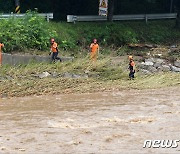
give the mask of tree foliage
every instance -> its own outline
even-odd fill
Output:
[[[14,18],[10,18],[7,20],[2,20],[0,23],[0,30],[1,28],[0,35],[1,41],[5,43],[5,51],[23,50],[26,49],[37,49],[42,50],[47,49],[47,48],[49,44],[49,39],[52,37],[56,37],[56,32],[52,30],[49,24],[42,18],[36,15],[36,13],[32,12],[28,12],[25,17],[26,18],[20,19]]]
[[[21,0],[21,12],[25,12],[28,10],[32,10],[37,7],[39,12],[54,12],[56,20],[57,19],[63,19],[65,20],[67,15],[69,14],[78,15],[97,15],[98,13],[98,8],[99,0]],[[154,13],[166,13],[170,12],[170,8],[171,2],[172,0],[113,0],[114,2],[114,14],[133,14]],[[0,0],[0,12],[11,13],[9,12],[14,12],[14,1],[12,0]],[[180,5],[180,0],[173,0],[173,10],[174,12],[175,10],[174,8]]]

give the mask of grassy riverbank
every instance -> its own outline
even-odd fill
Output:
[[[1,28],[0,36],[1,40],[5,45],[4,52],[33,52],[38,50],[44,52],[49,51],[49,42],[51,37],[54,37],[58,43],[61,51],[63,50],[65,54],[77,55],[82,53],[87,52],[89,45],[93,38],[97,38],[101,48],[105,48],[103,54],[109,54],[109,49],[113,49],[117,54],[123,50],[123,52],[129,52],[126,48],[127,45],[133,43],[147,43],[156,44],[163,45],[161,44],[173,45],[180,41],[180,30],[175,28],[175,20],[167,20],[149,21],[147,25],[144,21],[134,21],[108,22],[81,22],[76,24],[63,22],[52,22],[48,23],[34,12],[28,12],[24,19],[12,18],[7,20],[3,20],[0,24],[0,30]]]
[[[159,73],[152,75],[148,75],[148,76],[137,73],[135,80],[128,80],[128,71],[125,64],[127,60],[123,58],[115,60],[109,57],[101,57],[99,61],[94,65],[90,63],[88,58],[74,60],[74,62],[68,62],[52,64],[34,64],[24,65],[14,67],[10,66],[5,66],[1,67],[0,74],[0,85],[1,97],[5,97],[35,95],[55,94],[68,93],[84,93],[91,92],[112,91],[116,91],[126,89],[149,89],[165,87],[172,86],[179,86],[180,82],[179,73]],[[49,72],[49,77],[40,78],[39,75],[44,72]]]
[[[61,47],[62,47],[68,50],[69,49],[74,52],[80,51],[83,52],[89,45],[93,38],[97,38],[102,48],[103,47],[110,47],[117,50],[120,47],[125,46],[130,43],[144,43],[161,44],[159,45],[166,44],[170,45],[175,44],[180,40],[180,31],[174,28],[175,24],[175,20],[162,20],[160,21],[151,21],[147,24],[143,21],[125,21],[109,23],[104,22],[94,23],[88,23],[88,22],[72,24],[68,23],[53,23],[55,22],[50,23],[52,28],[57,31],[57,40],[61,43]]]
[[[144,21],[140,21],[106,22],[100,22],[92,23],[86,22],[73,24],[62,22],[52,22],[48,23],[34,13],[29,12],[24,20],[14,18],[3,20],[0,24],[1,31],[0,34],[1,41],[5,44],[4,52],[12,52],[10,53],[20,52],[34,54],[47,55],[49,51],[49,38],[54,37],[58,43],[61,56],[68,55],[75,57],[74,62],[68,62],[52,64],[45,63],[41,64],[32,63],[27,65],[13,66],[2,66],[0,70],[0,91],[2,97],[49,94],[68,93],[76,93],[93,92],[113,90],[117,90],[134,88],[135,89],[158,88],[170,86],[178,86],[180,83],[179,73],[159,73],[146,76],[136,72],[136,80],[130,81],[128,80],[127,59],[127,54],[130,54],[143,57],[147,56],[147,53],[152,54],[153,48],[132,48],[128,47],[128,44],[135,43],[150,44],[150,46],[156,46],[157,55],[162,54],[162,58],[173,61],[179,58],[179,49],[170,49],[172,44],[173,46],[179,45],[180,39],[180,31],[174,28],[175,20],[150,21],[146,25]],[[93,38],[97,38],[100,45],[100,56],[96,65],[93,65],[86,56],[89,51],[89,45]],[[44,71],[49,77],[41,78],[40,76]],[[116,59],[111,57],[122,56],[126,54],[126,57],[120,57]]]

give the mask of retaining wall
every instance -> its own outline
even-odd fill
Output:
[[[51,56],[47,56],[31,55],[26,55],[14,54],[10,54],[2,53],[2,65],[8,64],[10,65],[14,65],[27,64],[33,61],[34,62],[40,62],[38,63],[47,62],[51,62]],[[73,57],[61,57],[62,61],[72,61],[73,59]]]

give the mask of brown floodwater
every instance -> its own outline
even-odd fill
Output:
[[[115,92],[110,92],[87,94],[75,94],[48,96],[35,96],[19,98],[1,99],[0,102],[0,153],[49,153],[103,153],[107,154],[112,153],[180,153],[180,145],[176,148],[143,148],[144,140],[180,140],[180,87],[171,87],[173,88],[150,90],[134,90]]]

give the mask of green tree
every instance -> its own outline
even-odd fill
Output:
[[[0,12],[3,13],[10,13],[14,11],[14,1],[10,0],[0,0]]]
[[[112,22],[111,21],[113,20],[114,10],[114,6],[115,0],[109,0],[108,3],[108,17],[107,15],[108,21]]]
[[[178,28],[180,28],[180,1],[178,0],[176,0],[175,3],[175,10],[177,13],[176,23],[175,27]]]
[[[60,20],[66,20],[66,16],[71,14],[74,15],[98,15],[98,6],[99,0],[20,0],[21,4],[21,12],[24,13],[28,10],[34,10],[34,8],[38,8],[38,12],[53,12],[54,14],[55,19]],[[115,14],[134,14],[155,13],[169,13],[172,0],[109,0],[109,12],[108,19],[112,21],[112,15]],[[15,6],[15,1],[13,0],[0,0],[0,12],[3,13],[7,13],[14,12]],[[175,6],[175,2],[180,3],[180,0],[173,0]],[[172,6],[172,11],[174,10]]]

